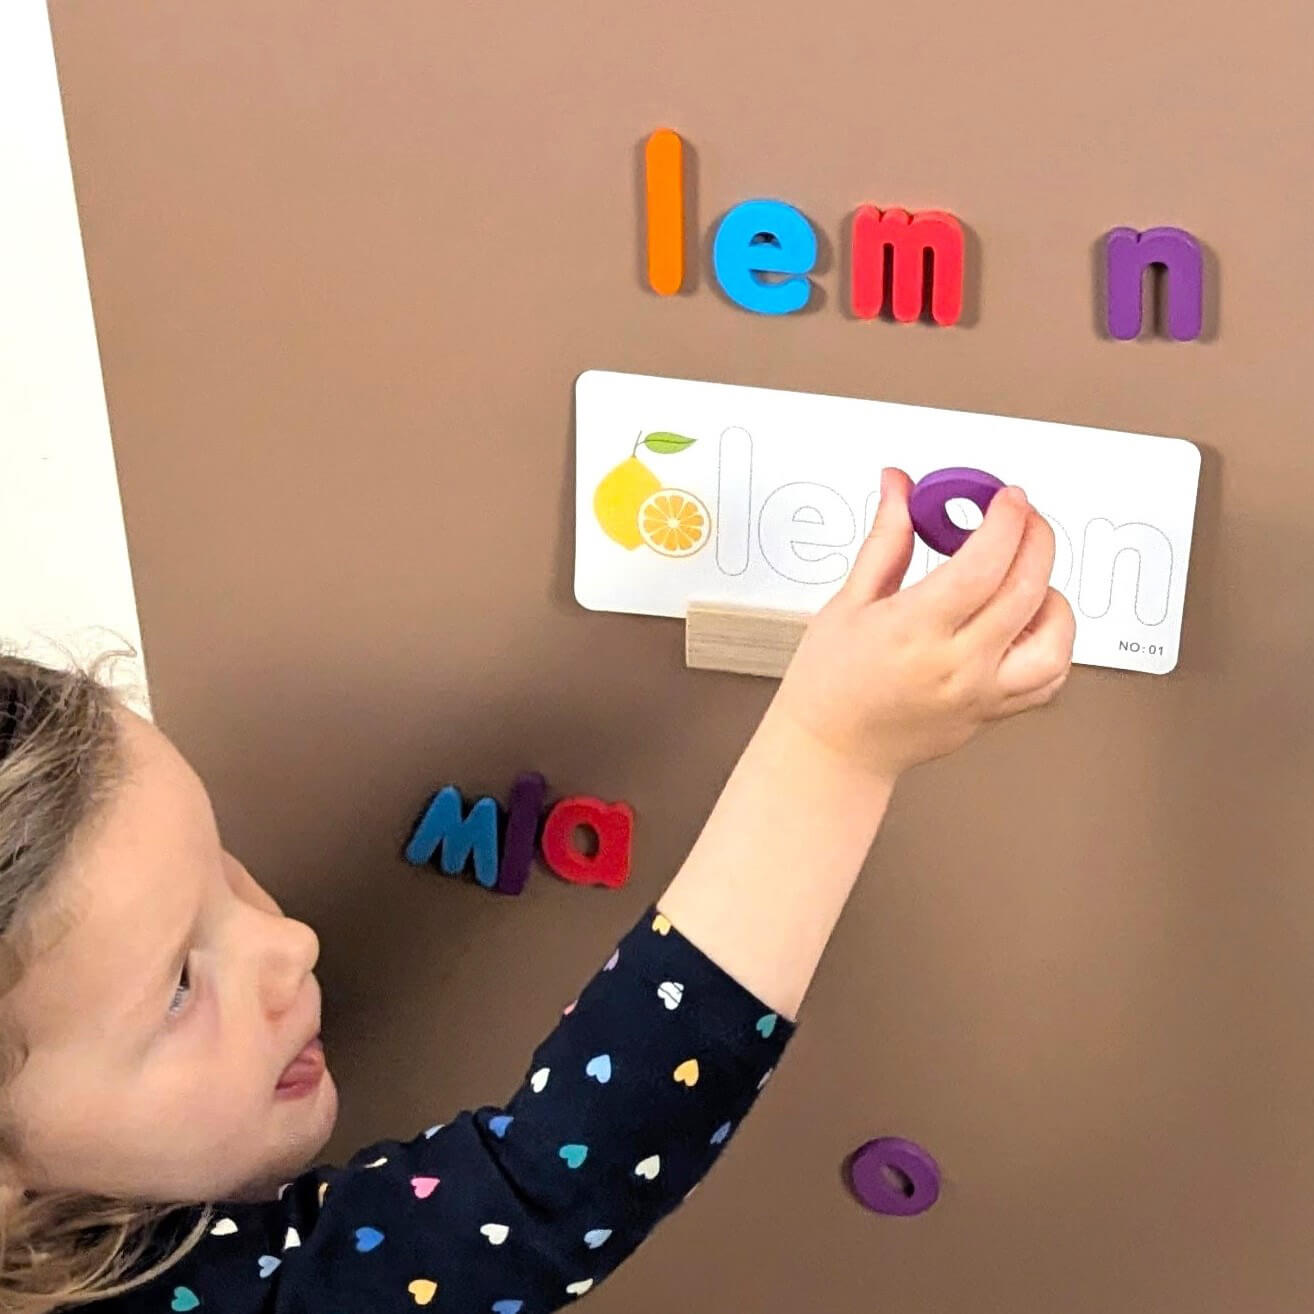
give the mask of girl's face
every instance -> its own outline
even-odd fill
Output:
[[[67,1189],[151,1201],[208,1201],[267,1193],[305,1167],[323,1147],[336,1120],[337,1094],[318,1043],[321,995],[313,973],[319,943],[309,927],[287,918],[220,841],[207,792],[183,758],[151,723],[125,711],[119,715],[130,772],[102,813],[88,823],[31,919],[35,954],[4,1006],[7,1020],[27,1046],[26,1061],[3,1096],[18,1133],[18,1186],[39,1189]]]

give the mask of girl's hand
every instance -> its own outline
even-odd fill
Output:
[[[1069,604],[1048,583],[1054,563],[1054,535],[1048,523],[1030,507],[1021,488],[1004,488],[992,500],[983,523],[954,556],[916,584],[899,591],[913,552],[914,536],[907,505],[912,482],[902,470],[885,470],[877,518],[840,592],[813,618],[767,713],[767,719],[788,722],[842,761],[891,784],[910,766],[950,753],[967,742],[983,724],[1049,702],[1067,679],[1076,624]]]

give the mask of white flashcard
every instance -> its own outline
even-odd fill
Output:
[[[1184,439],[853,398],[602,371],[585,371],[576,383],[576,599],[591,610],[683,617],[690,601],[738,604],[813,614],[839,589],[876,514],[881,467],[898,466],[915,480],[946,466],[976,467],[1022,488],[1055,530],[1056,554],[1051,584],[1067,598],[1077,619],[1075,662],[1165,675],[1177,665],[1200,466],[1200,450]],[[902,587],[915,583],[947,559],[919,541]],[[970,502],[954,501],[946,511],[964,529],[979,526],[982,514]]]

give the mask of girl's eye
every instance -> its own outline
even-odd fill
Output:
[[[176,1016],[183,1010],[191,991],[188,965],[184,964],[168,1010],[170,1018]]]

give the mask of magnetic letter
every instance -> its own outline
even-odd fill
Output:
[[[659,129],[649,136],[645,150],[648,278],[651,288],[660,295],[669,296],[678,293],[683,281],[684,222],[682,138],[670,129]]]
[[[851,1157],[848,1167],[850,1186],[858,1200],[870,1210],[887,1215],[911,1216],[923,1213],[934,1205],[940,1194],[940,1170],[933,1157],[917,1143],[894,1137],[883,1137],[867,1142]],[[892,1183],[886,1170],[892,1170],[907,1187],[898,1190]]]
[[[609,805],[596,798],[577,796],[560,800],[552,809],[545,823],[541,844],[544,861],[557,876],[566,881],[579,884],[599,884],[616,889],[624,884],[629,874],[633,811],[627,803]],[[597,852],[591,856],[580,851],[573,842],[574,831],[581,825],[593,830],[597,837]]]
[[[964,256],[964,237],[958,220],[948,212],[928,211],[911,214],[901,209],[880,210],[873,206],[861,206],[853,214],[851,244],[851,309],[856,318],[875,318],[884,303],[884,253],[887,246],[893,249],[891,304],[895,319],[905,323],[919,318],[924,300],[923,272],[925,251],[932,251],[931,310],[934,321],[942,326],[956,323],[961,315]]]
[[[1120,340],[1136,339],[1142,330],[1143,272],[1151,264],[1163,267],[1168,285],[1167,329],[1170,336],[1177,340],[1191,340],[1201,336],[1203,317],[1203,258],[1199,241],[1183,228],[1156,227],[1139,233],[1135,229],[1124,227],[1111,230],[1106,238],[1107,327],[1111,336]]]
[[[430,861],[437,850],[441,849],[441,869],[446,875],[460,874],[473,853],[475,879],[484,887],[492,887],[497,879],[498,859],[498,814],[496,802],[488,797],[479,799],[464,818],[462,794],[453,786],[448,786],[435,795],[415,831],[405,851],[405,860],[417,866]]]
[[[713,244],[714,272],[725,294],[738,305],[757,314],[787,315],[805,308],[811,295],[811,281],[805,276],[817,262],[817,235],[806,217],[794,207],[775,200],[751,200],[735,205],[720,222]],[[759,277],[760,273],[789,275],[780,281],[765,282]]]
[[[503,839],[501,863],[495,888],[502,893],[520,895],[527,881],[533,856],[546,784],[544,777],[537,773],[523,773],[516,778],[511,788],[506,825]]]
[[[993,474],[970,467],[950,467],[932,472],[918,481],[909,494],[908,507],[913,526],[919,537],[933,550],[945,556],[953,556],[966,542],[970,533],[950,520],[946,504],[959,498],[973,502],[984,515],[994,497],[1005,485]]]

